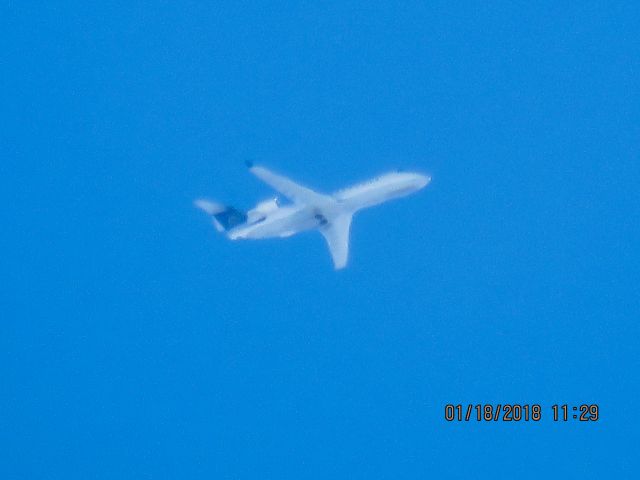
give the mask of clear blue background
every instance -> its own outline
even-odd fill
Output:
[[[55,2],[2,2],[1,14],[0,190],[1,194],[0,477],[4,479],[220,478],[225,479],[341,478],[638,478],[639,284],[640,11],[637,2],[339,2]],[[335,273],[322,238],[313,232],[284,240],[232,243],[217,234],[191,201],[206,195],[246,209],[273,193],[244,170],[247,158],[327,192],[398,167],[433,174],[433,183],[417,195],[361,213],[353,223],[350,267]],[[446,423],[443,417],[445,403],[542,403],[545,417],[540,423]],[[599,403],[602,417],[598,423],[553,423],[550,404]]]

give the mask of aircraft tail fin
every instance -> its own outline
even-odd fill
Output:
[[[194,202],[195,206],[210,215],[217,230],[221,232],[224,231],[228,231],[239,225],[247,222],[247,214],[233,207],[224,205],[204,199],[199,199]]]

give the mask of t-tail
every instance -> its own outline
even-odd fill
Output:
[[[195,206],[211,216],[214,225],[219,232],[228,231],[247,222],[247,214],[233,207],[224,205],[204,199],[199,199],[194,202]]]

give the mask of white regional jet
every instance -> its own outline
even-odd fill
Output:
[[[229,239],[255,239],[277,237],[287,237],[302,231],[317,229],[325,238],[332,256],[335,269],[340,269],[346,266],[348,257],[350,225],[354,214],[359,210],[385,202],[391,199],[408,195],[426,186],[432,179],[428,176],[416,173],[389,173],[364,183],[327,195],[319,193],[263,168],[248,162],[249,171],[291,201],[287,204],[281,206],[277,197],[260,203],[253,209],[245,213],[234,208],[204,199],[194,201],[196,206],[211,216],[214,225],[219,232],[226,232]]]

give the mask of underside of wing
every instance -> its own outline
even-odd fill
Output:
[[[326,240],[332,257],[335,269],[341,269],[345,267],[348,259],[350,227],[352,219],[352,214],[342,214],[335,218],[325,226],[320,229],[320,231]]]
[[[266,183],[274,189],[292,201],[296,203],[311,205],[324,203],[331,200],[331,197],[315,192],[308,188],[298,184],[287,178],[281,175],[276,174],[263,167],[255,166],[249,164],[249,170],[257,177]]]

